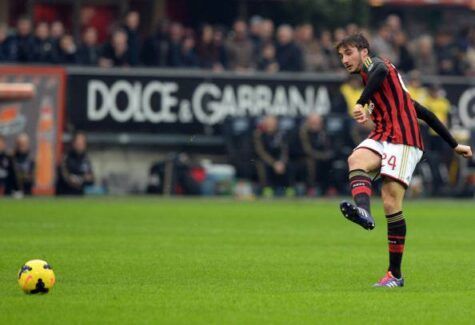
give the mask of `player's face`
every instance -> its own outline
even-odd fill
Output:
[[[339,56],[342,63],[346,70],[350,73],[355,73],[360,71],[362,63],[361,54],[359,50],[356,47],[352,46],[346,46],[348,47],[343,47],[338,50]]]

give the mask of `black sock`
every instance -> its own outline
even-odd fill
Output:
[[[401,211],[396,213],[386,216],[388,227],[388,235],[389,257],[389,271],[397,278],[401,278],[401,264],[404,250],[406,231],[406,225],[404,217]]]
[[[368,174],[364,170],[356,169],[349,172],[349,180],[351,193],[356,205],[370,212],[370,198],[372,194],[372,186],[371,179]]]

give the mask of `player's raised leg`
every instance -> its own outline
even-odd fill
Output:
[[[372,179],[369,174],[371,171],[379,169],[381,165],[381,156],[377,154],[373,151],[367,148],[359,147],[348,157],[349,173],[349,180],[351,193],[355,203],[344,201],[340,204],[340,208],[344,217],[358,224],[366,229],[373,229],[375,224],[370,212],[370,200],[372,193]]]
[[[383,204],[387,222],[387,229],[389,256],[389,265],[387,274],[377,283],[374,285],[380,287],[401,287],[404,285],[404,281],[401,271],[401,266],[404,249],[406,233],[406,224],[402,210],[403,201],[405,190],[405,186],[398,181],[386,177],[383,179],[382,196]]]

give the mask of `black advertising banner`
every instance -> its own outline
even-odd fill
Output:
[[[293,117],[306,116],[312,111],[323,115],[347,112],[346,103],[339,89],[345,77],[339,75],[331,74],[318,75],[302,74],[271,75],[259,74],[246,75],[229,73],[217,74],[196,71],[139,69],[90,69],[70,68],[68,72],[68,114],[69,122],[78,129],[93,132],[122,132],[172,134],[219,134],[221,121],[230,116],[247,116],[258,117],[268,114]],[[447,90],[447,97],[455,108],[453,117],[466,127],[475,129],[475,87],[469,84],[469,79],[457,78],[436,79]]]
[[[56,164],[61,160],[64,100],[65,84],[65,70],[61,68],[17,66],[0,66],[0,83],[31,83],[35,85],[36,93],[32,100],[22,101],[9,101],[0,103],[0,133],[6,138],[8,150],[12,150],[16,137],[22,133],[29,135],[31,155],[35,162],[34,193],[39,194],[54,194]]]
[[[68,78],[68,114],[70,122],[77,128],[88,131],[99,132],[146,132],[191,134],[202,133],[209,134],[219,132],[217,126],[228,116],[251,116],[255,117],[271,114],[279,116],[304,116],[312,112],[325,115],[334,110],[333,104],[338,102],[335,96],[341,96],[339,103],[343,100],[338,89],[340,82],[291,79],[265,79],[241,77],[237,78],[212,75],[204,73],[200,76],[172,75],[164,75],[158,72],[156,76],[145,74],[136,77],[132,73],[112,75],[75,73],[70,71]]]

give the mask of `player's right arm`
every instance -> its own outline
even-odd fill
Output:
[[[455,139],[450,133],[446,126],[439,120],[435,114],[420,104],[416,101],[413,101],[415,109],[417,114],[417,118],[422,120],[442,138],[456,153],[461,155],[466,158],[472,157],[472,151],[470,146],[459,144]]]
[[[368,74],[368,79],[365,87],[353,110],[353,116],[358,123],[365,123],[368,119],[366,112],[364,109],[364,105],[368,103],[375,92],[379,90],[383,82],[387,76],[389,72],[389,70],[381,59],[376,57],[372,58],[367,58],[364,63],[362,68],[364,72]]]

